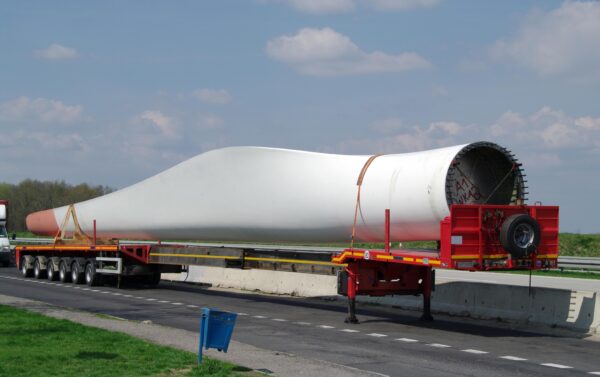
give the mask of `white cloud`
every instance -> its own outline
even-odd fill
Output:
[[[75,49],[63,46],[59,44],[54,43],[44,49],[34,50],[34,56],[41,59],[52,60],[60,60],[73,59],[79,57],[79,53]]]
[[[316,14],[336,13],[347,12],[353,10],[355,6],[353,0],[282,0],[282,2],[286,3],[293,8],[299,11],[307,13]]]
[[[433,122],[427,125],[407,125],[398,118],[389,118],[383,120],[374,122],[370,127],[385,135],[360,139],[350,139],[341,141],[335,151],[338,152],[355,154],[358,153],[394,153],[409,152],[447,146],[465,142],[465,135],[471,135],[471,126],[463,126],[456,122],[446,121]]]
[[[223,89],[212,89],[204,88],[193,91],[193,95],[200,100],[207,103],[214,104],[222,105],[231,102],[232,97],[228,91]]]
[[[153,110],[147,110],[137,116],[136,119],[137,121],[148,122],[156,127],[164,136],[169,137],[176,137],[176,122],[172,119],[159,111]]]
[[[83,120],[83,108],[79,105],[71,106],[57,100],[42,98],[32,99],[22,96],[15,99],[0,103],[0,120],[16,122],[31,122],[54,123],[61,123],[66,124]]]
[[[198,128],[203,129],[218,129],[223,127],[225,123],[225,121],[220,117],[215,115],[210,114],[210,115],[201,115],[197,124]]]
[[[526,120],[519,113],[511,111],[507,111],[500,116],[490,127],[490,132],[491,136],[496,137],[500,136],[521,130],[527,126]]]
[[[306,13],[315,14],[343,13],[352,11],[357,9],[359,5],[381,11],[402,11],[420,8],[430,8],[436,6],[440,0],[272,0],[271,2],[285,3],[296,10]]]
[[[345,153],[397,153],[428,149],[471,142],[478,140],[489,140],[513,149],[527,162],[537,167],[551,167],[561,165],[562,159],[578,158],[588,160],[587,154],[600,154],[600,117],[596,118],[590,116],[574,117],[545,105],[539,110],[530,114],[523,114],[509,110],[502,114],[490,125],[466,125],[451,121],[432,122],[426,125],[410,125],[397,118],[389,118],[373,122],[370,127],[381,134],[374,136],[342,140],[335,148],[327,150]]]
[[[575,125],[585,130],[600,130],[600,117],[598,118],[593,118],[588,116],[586,117],[582,117],[575,120]]]
[[[381,10],[410,10],[420,8],[430,8],[435,6],[439,4],[439,0],[361,0],[366,4],[376,9]]]
[[[415,53],[411,52],[392,55],[377,51],[368,53],[362,50],[346,36],[337,32],[330,28],[317,29],[311,28],[303,28],[294,35],[286,35],[275,38],[269,41],[266,48],[267,54],[274,59],[286,62],[303,74],[317,76],[328,76],[366,74],[389,72],[399,72],[430,67],[430,62]]]
[[[546,106],[528,116],[510,111],[504,113],[499,118],[490,128],[490,136],[507,140],[525,140],[548,149],[560,149],[578,146],[582,148],[600,148],[600,118],[594,118],[589,116],[581,117],[572,117],[559,110]]]
[[[531,69],[541,75],[560,75],[564,74],[587,75],[597,75],[600,71],[600,6],[600,2],[596,1],[590,2],[566,1],[559,8],[549,11],[535,10],[526,17],[516,34],[512,39],[498,41],[492,48],[492,55],[497,58],[512,61]]]

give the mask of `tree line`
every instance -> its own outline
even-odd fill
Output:
[[[114,190],[106,186],[91,186],[87,184],[72,185],[68,184],[63,181],[41,181],[28,179],[16,184],[0,183],[0,199],[4,199],[9,201],[9,217],[7,226],[8,232],[19,232],[26,231],[25,219],[28,214],[38,211],[62,206],[94,198],[111,192]]]

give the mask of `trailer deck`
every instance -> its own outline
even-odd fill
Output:
[[[440,222],[440,235],[437,250],[391,248],[389,210],[385,210],[384,249],[349,248],[340,249],[264,246],[239,244],[231,245],[202,244],[186,245],[156,242],[104,241],[102,245],[95,237],[75,233],[73,241],[64,240],[64,228],[52,244],[18,246],[16,256],[17,265],[24,275],[76,283],[99,284],[104,276],[116,276],[119,286],[123,277],[141,278],[147,284],[158,284],[162,272],[181,272],[185,266],[197,265],[226,268],[255,269],[329,275],[338,275],[338,293],[348,297],[348,323],[358,323],[355,313],[355,299],[357,295],[379,296],[408,294],[424,296],[423,320],[431,320],[430,299],[435,283],[435,269],[440,268],[476,271],[556,268],[558,255],[558,206],[497,205],[452,205],[450,215]]]

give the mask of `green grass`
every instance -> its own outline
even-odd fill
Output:
[[[86,376],[91,377],[134,376],[216,376],[221,377],[247,375],[238,373],[249,370],[212,359],[204,358],[202,366],[198,368],[195,354],[151,343],[123,334],[85,326],[65,320],[56,319],[19,309],[0,305],[0,376]]]
[[[600,234],[582,234],[562,233],[559,235],[560,255],[567,256],[594,257],[600,257]]]

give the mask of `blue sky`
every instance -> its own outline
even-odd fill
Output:
[[[210,149],[236,145],[258,145],[348,154],[399,153],[482,140],[494,141],[516,152],[529,178],[530,200],[561,205],[562,231],[600,232],[598,196],[600,151],[600,2],[520,1],[372,0],[227,0],[219,1],[5,1],[0,9],[0,181],[16,183],[25,178],[60,180],[124,187]]]

